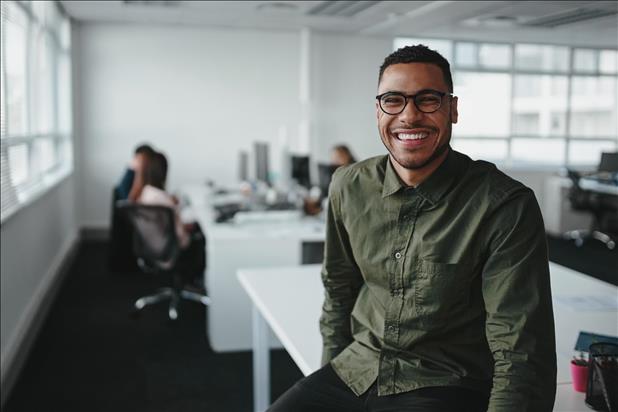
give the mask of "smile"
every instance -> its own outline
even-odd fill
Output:
[[[395,134],[395,135],[398,139],[403,141],[412,140],[419,140],[427,138],[429,134],[425,132],[420,132],[422,133],[399,133]]]

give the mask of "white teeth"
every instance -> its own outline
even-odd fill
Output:
[[[423,139],[427,137],[429,135],[426,133],[421,133],[411,134],[401,133],[397,135],[400,140],[414,140]]]

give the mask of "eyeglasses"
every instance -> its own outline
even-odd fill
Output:
[[[433,113],[440,109],[444,95],[452,98],[453,94],[430,89],[427,89],[413,95],[408,95],[398,92],[387,92],[380,95],[376,96],[380,107],[383,112],[390,115],[396,115],[402,113],[407,105],[409,99],[412,99],[417,109],[424,113]]]

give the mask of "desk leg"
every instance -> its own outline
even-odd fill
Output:
[[[259,312],[254,304],[252,308],[253,324],[253,372],[254,408],[255,412],[264,412],[270,404],[270,359],[268,333],[269,327],[265,320]]]

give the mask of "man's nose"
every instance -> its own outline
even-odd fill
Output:
[[[419,110],[414,103],[413,99],[409,98],[405,107],[403,111],[399,115],[399,120],[404,123],[408,123],[410,124],[415,122],[423,117],[424,113]]]

